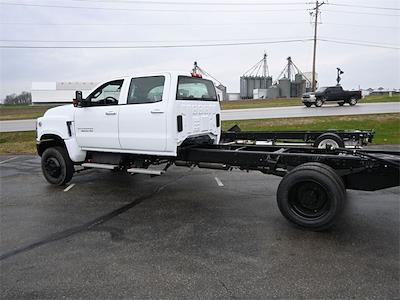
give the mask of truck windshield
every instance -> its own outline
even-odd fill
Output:
[[[179,100],[188,100],[211,101],[217,101],[217,97],[214,85],[212,81],[204,79],[192,77],[184,76],[178,76],[178,83],[176,99]]]
[[[328,87],[320,87],[322,88],[318,88],[317,92],[321,93],[325,91],[327,88]]]

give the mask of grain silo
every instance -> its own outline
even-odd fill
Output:
[[[280,75],[278,77],[278,82],[277,84],[279,88],[280,93],[280,97],[290,98],[291,97],[301,97],[302,94],[306,92],[306,83],[308,79],[292,61],[291,57],[288,57],[287,60],[288,61]]]
[[[255,89],[265,90],[272,85],[272,77],[269,76],[269,72],[267,62],[267,56],[268,55],[264,54],[263,58],[259,61],[252,67],[243,74],[240,78],[240,97],[243,99],[253,99]]]

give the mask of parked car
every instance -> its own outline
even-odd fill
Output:
[[[356,105],[358,101],[362,98],[361,91],[346,91],[340,86],[335,86],[331,87],[323,87],[319,88],[316,92],[307,93],[303,94],[302,99],[303,104],[307,107],[311,107],[313,104],[317,107],[321,107],[325,102],[337,102],[341,107],[346,103],[352,106]]]

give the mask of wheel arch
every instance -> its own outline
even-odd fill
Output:
[[[56,134],[53,134],[47,133],[42,135],[41,135],[40,139],[37,144],[37,151],[40,157],[41,155],[42,157],[43,152],[50,147],[54,147],[59,146],[63,147],[65,149],[67,148],[64,140],[60,135]]]

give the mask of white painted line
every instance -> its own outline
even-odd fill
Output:
[[[1,161],[0,160],[0,164],[2,164],[8,162],[17,158],[19,157],[17,156],[11,158]]]
[[[75,186],[75,184],[71,184],[63,190],[65,191],[63,192],[67,192]]]
[[[223,187],[224,185],[221,180],[217,177],[215,177],[216,183],[217,181],[218,186]]]

